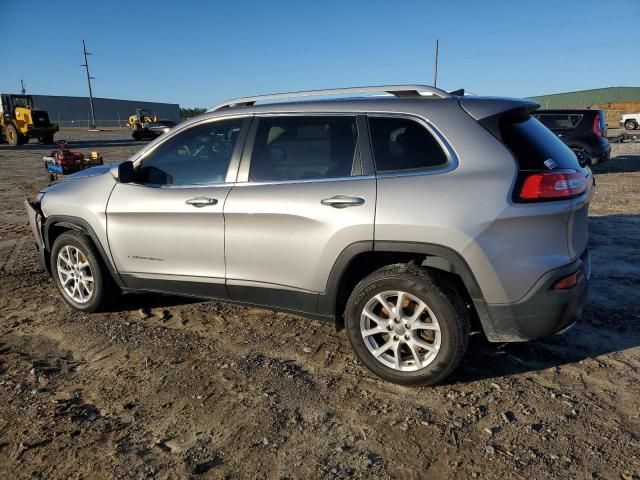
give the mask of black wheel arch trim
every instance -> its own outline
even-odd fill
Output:
[[[43,229],[43,237],[45,248],[50,255],[52,246],[50,240],[50,229],[53,227],[60,227],[81,232],[90,237],[97,249],[109,273],[119,288],[124,288],[125,286],[120,276],[114,266],[112,262],[91,226],[83,219],[78,217],[62,215],[52,215],[46,219]]]
[[[359,254],[367,252],[376,252],[413,253],[430,257],[437,257],[446,261],[450,267],[446,270],[456,274],[460,277],[468,292],[484,331],[488,338],[494,334],[493,323],[483,294],[477,281],[470,268],[462,256],[451,248],[436,244],[417,242],[385,241],[364,241],[351,244],[342,251],[332,268],[328,279],[326,291],[318,296],[318,313],[333,316],[336,322],[336,327],[340,326],[340,312],[335,311],[336,301],[341,278],[348,268],[350,264]]]

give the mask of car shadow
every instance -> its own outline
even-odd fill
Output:
[[[208,302],[209,300],[200,299],[189,297],[183,297],[175,295],[148,292],[133,294],[124,294],[120,295],[108,306],[101,311],[105,312],[116,313],[128,311],[143,310],[172,307]]]
[[[480,334],[473,336],[467,353],[460,368],[446,382],[447,384],[462,383],[526,373],[556,368],[604,355],[640,347],[640,325],[639,316],[624,310],[613,311],[609,309],[600,309],[588,307],[582,318],[573,328],[561,335],[557,335],[535,341],[519,343],[495,344],[490,343]]]
[[[640,172],[640,155],[626,154],[622,154],[614,157],[603,163],[591,167],[592,171],[597,174],[616,173],[625,173]]]
[[[605,355],[640,347],[640,307],[636,302],[638,288],[640,284],[640,266],[635,262],[640,254],[640,215],[609,215],[590,217],[590,246],[592,266],[589,300],[582,317],[573,328],[562,334],[529,342],[498,344],[489,343],[482,334],[473,335],[466,355],[461,366],[453,376],[448,379],[447,383],[462,383],[556,368]]]

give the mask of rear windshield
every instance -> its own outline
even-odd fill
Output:
[[[544,125],[550,129],[572,129],[576,128],[584,116],[580,114],[543,114],[534,114],[534,117],[538,119]]]
[[[503,142],[511,149],[517,160],[521,170],[546,170],[550,168],[567,169],[574,169],[579,170],[580,166],[574,153],[552,132],[536,119],[528,115],[503,118],[500,124],[500,131]]]

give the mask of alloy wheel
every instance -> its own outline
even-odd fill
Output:
[[[386,366],[399,371],[415,371],[423,368],[433,362],[437,355],[441,345],[441,336],[440,325],[435,315],[428,305],[417,297],[404,291],[388,291],[374,295],[366,304],[361,314],[360,325],[361,335],[368,350],[379,362]]]
[[[57,272],[63,292],[71,299],[75,302],[82,304],[87,303],[92,297],[95,285],[93,275],[88,260],[81,250],[71,245],[67,245],[60,249],[57,258]]]

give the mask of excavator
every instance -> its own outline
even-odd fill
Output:
[[[130,116],[127,123],[127,127],[133,130],[137,130],[145,127],[149,123],[154,123],[158,121],[157,115],[152,112],[148,109],[141,108],[137,108],[135,114]]]
[[[53,144],[54,135],[59,129],[58,124],[51,124],[47,111],[34,109],[32,96],[23,94],[0,94],[0,129],[1,133],[0,138],[13,146],[21,145],[29,142],[30,138],[36,138],[43,144]]]

